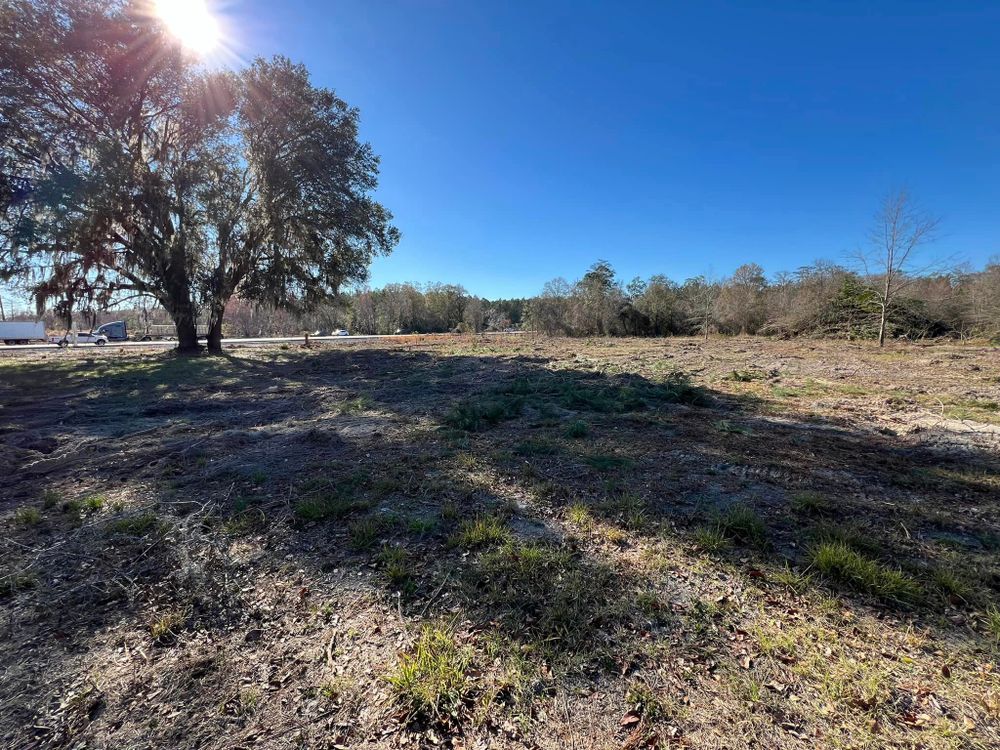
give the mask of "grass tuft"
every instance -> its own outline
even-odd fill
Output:
[[[521,442],[516,445],[514,451],[517,455],[524,456],[543,456],[553,455],[558,452],[558,447],[550,441],[543,439],[529,439]]]
[[[363,551],[371,548],[384,528],[384,524],[380,519],[372,517],[365,517],[352,522],[348,525],[349,543],[352,549],[356,551]]]
[[[437,720],[456,715],[465,697],[471,660],[470,650],[456,643],[454,636],[448,630],[426,626],[422,630],[418,640],[411,652],[400,656],[395,672],[387,678],[394,691],[397,701],[414,717]]]
[[[729,507],[719,518],[718,525],[723,534],[728,538],[740,544],[761,548],[767,546],[767,527],[757,512],[750,506],[743,504],[736,504]]]
[[[1000,606],[994,604],[987,607],[984,614],[983,623],[987,633],[994,641],[995,643],[1000,644]]]
[[[632,461],[625,457],[608,454],[597,454],[585,457],[584,462],[594,469],[600,472],[609,472],[621,468],[627,467],[631,465]]]
[[[452,545],[469,549],[478,547],[501,544],[511,541],[512,536],[510,531],[502,520],[495,516],[481,516],[464,521],[451,539]]]
[[[470,432],[481,431],[505,421],[517,417],[522,411],[523,399],[516,397],[499,397],[486,397],[476,401],[471,401],[455,405],[445,417],[444,421],[446,425],[454,429]]]
[[[832,506],[828,498],[824,495],[818,492],[810,491],[805,491],[794,494],[791,498],[791,508],[796,514],[811,516],[817,516],[829,514],[832,510]]]
[[[298,518],[304,521],[311,521],[338,520],[355,513],[367,510],[371,507],[371,501],[356,496],[357,482],[349,481],[332,488],[328,485],[318,491],[314,491],[298,501],[294,507],[294,512]]]
[[[587,506],[581,503],[574,503],[567,508],[567,517],[569,521],[578,527],[584,530],[590,530],[594,524],[594,520],[590,510]]]
[[[814,546],[810,553],[811,562],[819,573],[829,578],[849,585],[856,589],[883,599],[905,602],[914,602],[920,599],[922,594],[919,584],[899,570],[887,567],[874,560],[863,555],[842,542],[827,542]]]
[[[717,552],[728,546],[728,540],[722,529],[716,525],[702,526],[695,529],[693,536],[695,545],[701,550],[705,552]]]
[[[494,610],[508,628],[537,637],[542,646],[572,651],[579,649],[596,637],[612,618],[613,601],[624,607],[625,600],[616,589],[611,571],[601,566],[584,565],[567,549],[536,543],[508,543],[499,548],[483,553],[469,574],[472,594],[478,602]]]
[[[178,611],[171,611],[158,616],[149,623],[149,632],[155,642],[162,645],[172,642],[177,636],[185,624],[187,619],[185,613]]]
[[[379,563],[391,585],[396,588],[408,592],[413,586],[411,571],[412,567],[411,556],[405,548],[397,545],[384,545],[379,554]]]
[[[30,506],[22,506],[15,511],[13,518],[14,523],[18,526],[25,527],[31,527],[39,524],[42,520],[42,514],[38,509]]]
[[[143,536],[159,528],[160,523],[156,515],[152,513],[144,513],[142,514],[116,520],[108,524],[107,528],[110,533],[138,537]]]

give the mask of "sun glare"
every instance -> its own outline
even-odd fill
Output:
[[[211,12],[205,0],[154,0],[155,10],[169,31],[187,48],[200,55],[205,55],[213,51],[220,43],[220,30],[218,22]]]

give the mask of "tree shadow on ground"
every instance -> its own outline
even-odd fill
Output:
[[[103,731],[124,747],[149,733],[176,747],[197,747],[225,736],[264,740],[319,713],[307,702],[273,728],[264,730],[256,698],[233,684],[234,657],[277,693],[308,669],[296,653],[332,631],[322,657],[334,673],[344,657],[356,660],[347,674],[385,672],[397,640],[355,648],[374,627],[410,637],[425,622],[445,630],[457,650],[430,658],[461,661],[467,647],[490,655],[445,707],[423,699],[415,688],[398,707],[386,688],[361,708],[332,682],[325,686],[353,724],[334,728],[343,741],[362,741],[378,716],[458,732],[471,717],[488,729],[502,707],[531,720],[533,697],[581,682],[610,681],[660,657],[654,643],[667,642],[706,675],[731,634],[719,625],[721,609],[653,559],[632,560],[627,551],[674,545],[705,553],[706,564],[747,575],[747,585],[787,585],[792,565],[806,586],[829,586],[848,602],[920,621],[946,639],[972,637],[941,616],[949,607],[973,608],[998,592],[996,502],[986,478],[998,472],[997,457],[985,450],[918,446],[849,425],[767,417],[758,402],[710,392],[669,371],[659,379],[581,369],[542,357],[354,348],[187,360],[151,357],[116,365],[81,362],[54,372],[19,367],[6,384],[3,438],[10,447],[5,506],[36,509],[10,521],[4,584],[8,677],[0,698],[11,709],[0,731],[11,744],[61,747]],[[119,649],[135,648],[135,626],[147,629],[147,662],[159,664],[158,688],[191,705],[148,724],[127,721],[145,693],[141,669],[117,693],[87,682],[91,653],[107,653],[111,632]],[[30,408],[40,394],[74,402],[71,413]],[[211,685],[236,692],[220,706],[199,705]],[[825,546],[844,555],[820,566],[814,551]],[[210,717],[192,729],[191,716],[200,710]],[[294,633],[277,644],[270,633]]]

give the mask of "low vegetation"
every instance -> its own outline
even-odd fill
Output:
[[[1000,370],[990,351],[969,346],[872,347],[824,342],[454,337],[410,343],[234,351],[231,357],[181,360],[136,352],[89,359],[85,352],[0,360],[6,420],[31,430],[0,430],[0,468],[8,479],[0,506],[0,610],[8,644],[0,660],[0,744],[13,747],[178,746],[197,734],[212,749],[228,744],[305,747],[538,747],[797,747],[984,748],[1000,744],[1000,689],[994,665],[1000,649],[998,461],[987,407]],[[63,465],[43,451],[56,444],[78,451]],[[954,421],[931,402],[975,410]]]

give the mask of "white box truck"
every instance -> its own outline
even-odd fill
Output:
[[[0,322],[0,339],[6,345],[25,344],[47,341],[44,322],[6,322]]]

